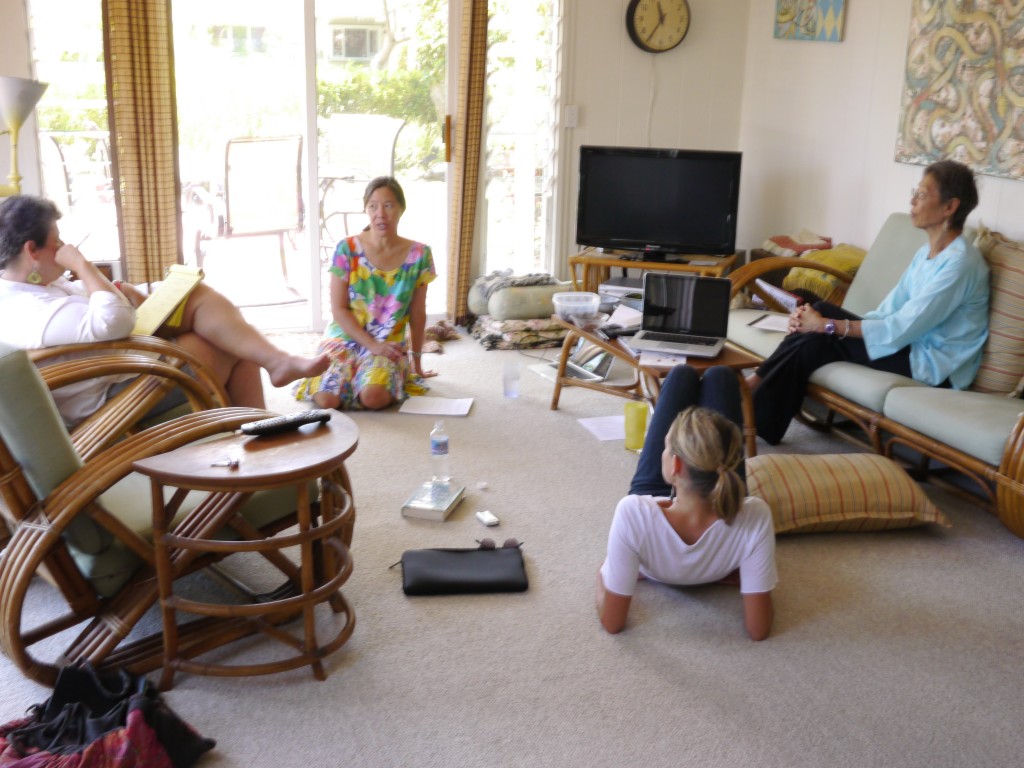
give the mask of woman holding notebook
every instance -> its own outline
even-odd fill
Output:
[[[135,326],[136,308],[146,300],[146,293],[127,283],[112,283],[75,246],[62,243],[56,221],[62,216],[52,201],[20,194],[6,199],[0,207],[0,339],[19,348],[32,349],[66,344],[115,340],[128,336]],[[191,291],[174,323],[165,322],[155,334],[173,340],[205,363],[224,386],[234,405],[265,408],[260,368],[266,369],[274,386],[282,386],[301,377],[315,374],[327,368],[327,357],[303,358],[281,351],[244,320],[237,308],[213,289],[201,283]],[[58,408],[69,427],[94,412],[105,400],[118,378],[104,377],[61,388],[54,393]],[[63,277],[68,269],[78,277],[74,282]]]
[[[680,364],[670,372],[663,385],[629,492],[617,505],[609,535],[606,558],[597,575],[597,611],[602,625],[610,634],[623,630],[638,578],[674,585],[717,583],[739,584],[742,597],[745,627],[751,639],[762,640],[769,634],[774,617],[771,593],[777,581],[774,553],[774,528],[770,510],[763,500],[745,496],[742,432],[737,425],[742,422],[739,387],[735,373],[720,365],[707,370],[702,381],[692,367]]]

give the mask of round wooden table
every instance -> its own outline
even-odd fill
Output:
[[[358,430],[352,419],[336,412],[326,424],[310,424],[280,435],[257,437],[236,433],[214,440],[194,443],[135,463],[133,469],[152,478],[153,534],[164,638],[164,669],[160,688],[170,688],[176,670],[202,674],[234,676],[267,674],[309,665],[317,679],[326,679],[321,660],[349,640],[355,625],[355,614],[339,589],[353,570],[350,549],[355,516],[350,483],[343,463],[358,445]],[[289,578],[287,588],[245,604],[215,604],[175,596],[173,582],[196,559],[245,552],[258,552]],[[212,639],[226,632],[241,637],[259,630],[297,650],[285,659],[255,664],[220,664],[200,662],[191,658],[216,645]],[[243,504],[261,490],[295,487],[296,511],[269,530],[255,528],[241,516]],[[176,611],[199,615],[211,625],[209,646],[199,642],[180,648]],[[328,642],[320,643],[316,635],[314,608],[328,601],[335,613],[346,613],[345,622]],[[169,527],[190,490],[210,493],[169,531]],[[295,637],[277,627],[300,616],[303,620],[302,637]],[[280,550],[298,546],[299,561],[297,565]],[[276,531],[298,523],[297,533],[275,535]],[[319,486],[319,502],[309,490],[314,480]],[[165,485],[176,489],[165,503]],[[228,529],[236,539],[223,538]]]

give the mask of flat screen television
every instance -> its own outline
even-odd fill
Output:
[[[581,146],[576,240],[579,245],[643,252],[646,258],[662,260],[669,254],[729,255],[735,252],[735,243],[742,153],[733,151],[639,148],[604,146]]]

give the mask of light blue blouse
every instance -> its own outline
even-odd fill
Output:
[[[980,365],[984,345],[988,335],[989,298],[990,288],[988,267],[980,252],[961,235],[934,258],[928,259],[929,248],[927,244],[918,251],[897,284],[877,308],[863,316],[862,332],[869,356],[874,359],[892,354],[909,345],[911,370],[915,379],[933,386],[939,385],[948,378],[955,389],[964,389],[971,384]]]

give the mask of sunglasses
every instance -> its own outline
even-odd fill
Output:
[[[475,540],[480,544],[479,549],[484,550],[494,550],[498,548],[495,541],[489,537],[481,540]],[[500,549],[516,549],[521,547],[523,544],[513,537],[505,540]]]

